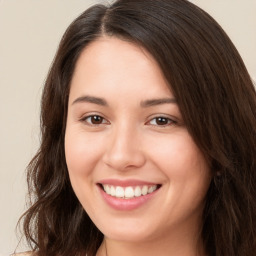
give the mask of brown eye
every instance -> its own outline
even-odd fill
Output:
[[[157,125],[167,125],[169,122],[170,121],[166,118],[163,117],[159,117],[155,119],[157,120],[155,121]]]
[[[94,124],[101,124],[103,122],[103,118],[99,116],[92,116],[91,119],[91,123]]]
[[[107,122],[107,120],[106,120],[102,117],[98,115],[90,115],[92,116],[88,116],[82,119],[84,120],[81,120],[91,125],[97,125],[106,124]]]
[[[150,120],[149,123],[150,125],[159,126],[168,126],[176,124],[177,123],[173,120],[169,118],[161,116],[157,117],[156,117]]]

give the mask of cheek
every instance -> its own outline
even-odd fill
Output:
[[[197,146],[195,144],[190,135],[184,130],[182,132],[168,136],[158,138],[154,141],[150,141],[150,145],[156,145],[153,147],[151,146],[150,154],[150,158],[154,161],[156,165],[161,166],[161,169],[166,171],[167,174],[172,171],[177,170],[177,175],[183,176],[187,171],[194,169],[198,170],[198,167],[202,168],[202,166],[206,167],[205,160]]]
[[[66,161],[67,165],[70,175],[89,175],[93,169],[101,154],[101,150],[99,150],[103,147],[99,144],[103,142],[93,135],[89,136],[84,136],[83,131],[76,130],[72,131],[73,130],[67,128],[65,139],[65,147]]]
[[[84,132],[79,129],[70,129],[67,127],[65,138],[65,149],[66,161],[69,175],[72,187],[77,197],[85,209],[87,209],[89,205],[89,211],[93,205],[93,198],[92,193],[94,193],[95,181],[93,177],[93,171],[97,162],[99,158],[99,148],[98,144],[100,141],[97,142],[93,136],[84,136]]]
[[[171,136],[167,139],[166,138],[158,141],[152,149],[151,153],[151,157],[158,168],[165,176],[170,185],[169,196],[173,198],[174,193],[180,195],[176,198],[179,202],[190,200],[195,201],[203,199],[208,189],[211,178],[209,167],[204,157],[188,133],[182,130],[182,133]]]

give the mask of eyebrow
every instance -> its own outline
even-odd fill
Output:
[[[72,105],[78,103],[91,103],[103,106],[108,106],[108,104],[106,100],[105,99],[93,96],[90,96],[86,95],[88,96],[83,96],[79,97],[73,101]],[[141,107],[148,107],[165,104],[174,103],[176,104],[178,102],[173,98],[160,98],[158,99],[151,99],[143,101],[140,104]]]
[[[140,107],[149,107],[159,105],[171,103],[175,103],[176,105],[177,101],[173,98],[160,98],[158,99],[153,99],[142,101],[140,105],[142,106]]]
[[[73,101],[72,105],[78,103],[82,103],[84,102],[91,103],[103,106],[107,106],[108,105],[105,99],[97,97],[91,96],[81,96],[83,97],[79,97]]]

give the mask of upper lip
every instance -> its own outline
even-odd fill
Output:
[[[98,182],[98,184],[107,185],[120,186],[122,187],[133,186],[154,185],[161,185],[158,183],[145,181],[133,179],[122,180],[118,179],[103,179]]]

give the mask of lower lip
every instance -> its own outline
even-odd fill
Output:
[[[130,211],[138,208],[145,204],[150,200],[153,198],[160,188],[149,194],[143,196],[131,198],[132,199],[124,199],[118,198],[111,196],[106,193],[105,193],[103,189],[99,187],[101,195],[107,204],[116,210],[126,211]]]

